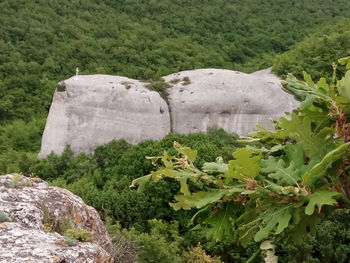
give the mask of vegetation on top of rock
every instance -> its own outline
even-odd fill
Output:
[[[7,215],[2,211],[0,211],[0,223],[9,221],[9,219]]]
[[[68,229],[63,233],[64,236],[73,238],[79,241],[85,242],[89,242],[93,241],[92,235],[91,232],[88,231],[84,229],[72,228]]]
[[[78,241],[74,238],[69,236],[66,236],[64,239],[65,243],[69,246],[74,246],[77,242]]]
[[[167,92],[167,88],[170,88],[171,86],[168,82],[167,84],[163,78],[161,78],[157,80],[151,80],[149,84],[146,85],[147,88],[154,91],[158,92],[162,98],[166,101],[167,101],[167,96],[168,96]]]

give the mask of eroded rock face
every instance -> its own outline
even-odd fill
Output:
[[[106,230],[96,210],[91,207],[86,205],[81,199],[68,191],[57,187],[49,187],[47,183],[38,178],[28,178],[23,176],[9,174],[11,175],[0,176],[0,212],[8,218],[0,222],[0,262],[14,263],[35,262],[78,263],[82,262],[101,263],[113,263],[110,253],[112,246]],[[91,236],[93,241],[89,242],[80,242],[68,243],[66,237],[54,231],[63,228],[86,230]]]
[[[298,104],[291,95],[283,92],[280,86],[281,80],[271,74],[269,69],[249,74],[229,70],[215,69],[199,69],[197,70],[185,71],[169,75],[164,78],[168,85],[168,101],[163,100],[158,93],[151,91],[146,88],[147,83],[123,77],[103,75],[90,75],[73,77],[60,83],[60,91],[55,92],[43,137],[41,151],[38,157],[45,157],[52,152],[60,155],[68,144],[74,153],[84,152],[91,153],[98,146],[109,142],[114,139],[122,138],[131,143],[137,143],[143,140],[152,139],[157,140],[162,138],[170,132],[185,134],[199,132],[206,132],[211,127],[216,126],[240,135],[245,135],[259,124],[270,130],[273,126],[270,119],[277,119],[285,112],[293,110]]]
[[[170,123],[169,112],[167,104],[160,96],[157,92],[151,91],[145,87],[146,83],[124,77],[105,75],[82,75],[77,77],[73,77],[60,83],[61,88],[55,92],[47,122],[43,136],[40,157],[45,157],[53,151],[58,154],[62,153],[66,145],[70,145],[72,151],[76,153],[81,152],[91,153],[97,146],[104,144],[114,139],[118,139],[122,138],[131,143],[137,143],[143,140],[152,139],[157,140],[163,138],[170,130]]]
[[[196,132],[207,132],[210,127],[215,126],[220,127],[229,132],[234,132],[240,135],[245,135],[249,132],[255,129],[257,124],[269,129],[274,128],[270,119],[277,119],[285,112],[291,111],[298,105],[292,96],[282,91],[280,85],[281,80],[271,74],[269,69],[256,72],[252,74],[247,74],[235,71],[218,69],[199,69],[197,70],[185,71],[169,75],[163,78],[168,82],[173,83],[173,87],[168,89],[168,98],[171,117],[171,122],[172,132],[185,134]]]

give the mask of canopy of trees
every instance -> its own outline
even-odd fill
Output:
[[[83,74],[105,73],[121,75],[141,79],[159,78],[161,76],[183,70],[211,67],[244,70],[255,70],[264,63],[269,62],[274,54],[283,52],[310,33],[314,32],[324,25],[332,23],[339,17],[350,15],[350,2],[346,0],[327,1],[323,0],[313,0],[309,1],[297,0],[292,1],[278,0],[273,1],[253,0],[244,1],[226,0],[195,1],[191,0],[89,0],[85,1],[75,0],[50,1],[44,0],[29,1],[21,0],[15,1],[5,0],[0,2],[0,122],[19,118],[24,119],[37,115],[46,116],[54,89],[58,81],[73,75],[78,66]]]
[[[342,19],[337,23],[327,27],[298,43],[288,51],[276,57],[273,68],[274,72],[282,77],[286,77],[288,73],[291,73],[299,78],[302,78],[302,72],[306,71],[312,75],[316,79],[324,76],[330,79],[333,73],[332,63],[337,59],[349,55],[350,49],[350,19]],[[343,68],[337,68],[337,74],[341,73],[345,73]]]
[[[181,188],[169,179],[146,185],[142,193],[129,189],[130,182],[155,170],[147,156],[161,156],[166,149],[173,156],[173,140],[198,150],[195,166],[200,167],[206,162],[213,162],[217,156],[222,156],[224,161],[229,162],[235,149],[243,146],[234,135],[229,135],[220,130],[212,131],[209,135],[197,134],[185,136],[170,135],[158,142],[146,141],[133,146],[123,141],[115,141],[98,148],[93,156],[79,155],[74,157],[68,148],[61,156],[51,155],[42,161],[36,158],[40,145],[40,140],[56,83],[75,74],[75,68],[79,67],[81,74],[105,73],[156,81],[162,76],[183,70],[212,67],[238,70],[250,72],[272,65],[275,58],[274,71],[284,77],[290,72],[299,77],[305,69],[314,77],[326,75],[330,78],[332,71],[331,62],[347,54],[350,43],[349,33],[350,1],[346,0],[276,0],[272,1],[254,0],[237,1],[233,0],[39,0],[2,0],[0,5],[0,173],[21,172],[28,175],[35,174],[59,186],[66,187],[83,198],[87,203],[96,207],[108,224],[112,233],[138,242],[141,248],[138,252],[138,262],[158,262],[160,258],[172,262],[193,262],[193,258],[199,255],[208,262],[244,262],[259,248],[253,243],[247,244],[247,248],[243,248],[234,241],[227,239],[218,244],[207,239],[211,234],[205,229],[191,229],[187,223],[195,211],[174,212],[168,205]],[[278,243],[276,250],[281,262],[347,262],[350,257],[349,214],[342,212],[331,213],[321,224],[316,225],[316,236],[307,235],[301,244]],[[204,185],[188,184],[191,191],[206,190]],[[283,149],[277,149],[273,156],[283,155]],[[206,256],[203,247],[212,257]]]

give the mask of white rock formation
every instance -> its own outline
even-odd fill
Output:
[[[272,129],[273,125],[270,119],[276,119],[281,116],[285,112],[290,111],[296,108],[297,104],[293,97],[283,91],[280,87],[281,80],[271,74],[269,69],[256,72],[252,74],[247,74],[235,71],[219,69],[199,69],[197,70],[185,71],[169,75],[164,78],[166,82],[173,83],[171,88],[168,89],[168,97],[171,120],[172,132],[185,134],[196,132],[206,132],[210,127],[215,126],[223,128],[228,132],[234,132],[240,135],[245,135],[250,131],[254,130],[257,124],[261,125],[268,129]]]
[[[66,145],[70,145],[71,149],[76,153],[81,152],[91,153],[98,145],[104,144],[114,139],[118,139],[122,138],[131,143],[137,143],[143,140],[150,139],[160,139],[170,132],[170,120],[168,107],[166,103],[157,92],[151,91],[145,87],[146,84],[139,81],[123,77],[104,75],[82,75],[77,77],[73,77],[60,83],[61,87],[65,91],[56,91],[53,100],[43,136],[41,151],[38,157],[45,157],[53,151],[58,154],[62,153]]]
[[[280,87],[281,80],[270,73],[270,69],[263,70],[249,74],[229,70],[215,69],[200,69],[175,73],[163,78],[171,86],[168,90],[168,102],[164,101],[159,94],[146,88],[147,83],[123,77],[104,75],[83,75],[71,78],[60,83],[62,91],[56,91],[53,100],[43,136],[41,151],[38,157],[44,157],[53,151],[58,154],[62,153],[66,145],[70,145],[74,153],[84,152],[91,153],[96,147],[112,140],[122,138],[131,143],[137,143],[143,140],[152,139],[157,140],[162,138],[170,132],[184,134],[198,132],[206,132],[210,127],[215,126],[223,128],[228,132],[234,132],[240,135],[245,135],[259,124],[268,129],[272,128],[271,118],[276,119],[285,112],[293,110],[298,104],[290,94],[284,92]]]

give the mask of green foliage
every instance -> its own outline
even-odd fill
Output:
[[[195,164],[195,151],[174,142],[177,154],[171,155],[166,151],[162,157],[156,157],[164,164],[148,175],[134,180],[133,184],[142,187],[151,180],[156,182],[165,178],[173,178],[181,184],[180,193],[174,197],[177,202],[170,204],[175,210],[196,208],[200,209],[192,219],[192,223],[197,223],[197,226],[206,228],[207,236],[217,241],[226,239],[235,240],[246,246],[252,241],[263,242],[262,247],[274,240],[286,238],[293,243],[302,240],[304,233],[315,234],[316,222],[336,210],[350,205],[350,191],[347,177],[350,139],[349,125],[347,118],[350,111],[350,102],[337,91],[336,87],[344,85],[343,93],[348,87],[346,77],[336,83],[327,84],[323,77],[317,84],[313,82],[310,75],[304,73],[305,82],[298,81],[294,78],[288,78],[283,87],[302,102],[300,107],[287,118],[281,118],[276,124],[275,131],[267,133],[263,130],[252,133],[253,139],[266,141],[270,136],[276,139],[269,139],[269,150],[265,147],[259,148],[248,146],[236,149],[233,155],[234,159],[225,164],[220,158],[216,163],[205,163],[200,170]],[[312,118],[310,112],[322,112],[322,118]],[[265,256],[276,259],[275,251],[267,251]],[[196,184],[199,188],[189,191],[190,182]],[[350,63],[350,57],[340,61],[345,64]]]
[[[274,179],[274,181],[279,181],[281,185],[286,186],[290,185],[297,186],[301,178],[301,174],[300,170],[297,169],[293,161],[290,161],[289,165],[287,168],[284,160],[274,157],[270,156],[269,159],[261,161],[261,168],[262,166],[261,172],[265,174],[267,174],[270,179]]]
[[[334,61],[338,58],[348,55],[350,42],[349,30],[350,20],[348,19],[341,19],[340,21],[324,28],[317,33],[313,34],[294,46],[289,50],[276,58],[274,63],[273,70],[276,73],[281,76],[287,76],[288,73],[291,73],[301,79],[303,70],[308,72],[317,79],[325,75],[329,79],[331,79],[333,71],[331,64]],[[337,73],[345,73],[344,69],[337,67]]]
[[[143,263],[154,262],[182,262],[181,257],[181,250],[180,246],[183,239],[178,232],[178,228],[179,226],[177,222],[167,223],[160,220],[154,220],[148,220],[150,231],[142,233],[132,228],[129,230],[125,229],[121,230],[119,225],[115,225],[109,226],[111,235],[114,236],[124,235],[128,239],[136,242],[137,248],[137,262]]]
[[[144,191],[140,193],[129,188],[131,181],[136,178],[147,174],[155,169],[151,159],[146,159],[147,156],[161,155],[166,148],[171,153],[177,151],[172,147],[174,139],[198,149],[196,154],[190,154],[192,160],[196,157],[196,164],[200,165],[217,155],[222,155],[227,161],[232,157],[231,153],[237,144],[235,135],[230,135],[219,129],[212,129],[208,135],[203,134],[177,135],[172,134],[157,142],[153,141],[146,141],[133,146],[122,140],[114,141],[103,146],[98,147],[92,157],[81,154],[74,157],[68,147],[61,156],[51,155],[44,159],[38,160],[30,167],[30,171],[47,180],[52,180],[50,184],[66,188],[82,197],[84,201],[98,209],[103,216],[108,216],[120,222],[121,226],[125,228],[135,227],[138,231],[146,231],[148,227],[147,220],[155,218],[169,221],[176,220],[181,224],[181,228],[186,232],[188,219],[193,215],[192,211],[177,213],[172,210],[168,203],[173,201],[173,196],[179,189],[176,183],[166,180],[156,184],[152,182],[144,185]],[[189,154],[189,148],[180,149],[184,152]]]
[[[70,237],[79,241],[84,242],[90,242],[93,240],[92,235],[92,233],[88,231],[83,229],[71,228],[67,230],[62,234],[65,235],[63,236]]]
[[[127,141],[120,139],[122,140],[116,140],[109,143],[105,145],[97,147],[94,152],[94,157],[96,160],[98,166],[102,168],[111,167],[117,165],[118,165],[119,161],[123,154],[129,150],[132,146],[126,142]]]
[[[57,82],[72,76],[76,67],[80,68],[82,74],[115,74],[140,79],[157,79],[170,73],[197,68],[219,68],[256,70],[269,65],[275,54],[288,50],[290,46],[301,40],[308,34],[316,31],[325,25],[333,23],[336,17],[349,17],[349,1],[337,0],[330,2],[318,0],[306,1],[294,1],[276,0],[272,2],[257,0],[242,2],[218,0],[208,1],[171,0],[155,1],[133,1],[89,0],[84,2],[63,0],[59,2],[49,2],[42,0],[34,2],[21,0],[17,1],[3,0],[0,4],[1,16],[0,23],[0,122],[19,119],[26,120],[28,116],[43,119],[47,112]],[[339,45],[346,46],[346,32],[343,38],[337,38]],[[321,56],[316,56],[316,60],[323,60]],[[65,87],[58,87],[61,92]],[[266,25],[270,26],[266,32]]]
[[[0,211],[0,223],[6,222],[10,220],[9,219],[7,215],[2,211]]]
[[[189,230],[188,222],[193,215],[193,211],[180,211],[176,212],[169,206],[169,202],[174,202],[173,197],[180,189],[176,183],[169,180],[163,180],[157,183],[150,182],[144,185],[143,193],[129,188],[130,183],[134,179],[147,174],[155,169],[151,159],[145,158],[148,156],[161,155],[165,149],[172,154],[178,151],[188,154],[191,160],[195,160],[195,165],[201,165],[219,155],[223,156],[222,160],[228,161],[232,156],[232,152],[238,145],[236,135],[227,134],[221,129],[211,129],[209,134],[171,135],[166,136],[163,140],[142,142],[137,145],[131,145],[122,140],[115,141],[99,147],[95,151],[94,155],[89,157],[85,155],[73,156],[68,147],[61,156],[51,155],[44,159],[35,161],[29,170],[48,180],[52,180],[49,184],[66,188],[82,197],[86,203],[95,207],[100,213],[102,217],[109,217],[114,221],[119,221],[121,227],[129,229],[134,228],[137,233],[149,233],[150,226],[147,220],[156,219],[168,222],[178,221],[180,226],[180,235],[186,234],[187,244],[181,244],[181,250],[186,246],[195,246],[199,241],[206,242],[201,238]],[[227,254],[230,259],[232,254],[234,258],[241,257],[240,253],[245,253],[237,247],[229,253],[222,248],[215,247],[216,254]],[[197,152],[193,152],[188,148],[173,148],[173,140],[175,140],[196,148]],[[197,187],[189,186],[189,191],[193,191]],[[132,244],[130,250],[134,250]]]
[[[331,205],[333,206],[337,204],[337,196],[338,198],[340,194],[339,192],[325,191],[317,191],[308,196],[309,201],[305,209],[305,214],[307,215],[311,215],[313,214],[315,210],[315,206],[319,207],[318,208],[318,213],[320,213],[323,205]]]
[[[84,175],[91,172],[97,165],[85,154],[80,154],[73,158],[73,153],[69,147],[66,147],[63,153],[59,156],[54,154],[50,154],[47,158],[43,159],[36,159],[34,163],[30,166],[30,172],[33,172],[38,175],[45,180],[51,180],[63,175],[69,184],[70,183],[77,180]]]
[[[14,180],[10,180],[6,182],[5,181],[5,185],[10,188],[20,188],[20,186],[18,182]]]
[[[261,68],[262,64],[269,63],[275,54],[282,52],[311,32],[317,31],[319,27],[333,22],[334,17],[348,16],[350,5],[347,1],[339,0],[327,3],[316,0],[305,3],[299,0],[295,2],[280,0],[270,3],[254,0],[247,2],[229,2],[221,0],[192,2],[187,0],[165,1],[128,1],[92,0],[82,3],[64,0],[59,3],[40,0],[34,3],[21,0],[15,3],[5,0],[0,3],[2,14],[0,21],[0,173],[18,172],[29,173],[38,151],[46,117],[55,88],[64,92],[64,86],[57,87],[57,82],[72,76],[78,66],[84,74],[104,73],[122,75],[139,79],[152,79],[152,86],[164,95],[166,84],[158,79],[162,76],[183,70],[211,67],[253,71]],[[190,80],[186,77],[180,80],[182,84],[189,84]],[[46,178],[57,177],[47,172]],[[265,24],[269,24],[269,34],[265,30]]]
[[[338,117],[328,117],[330,112],[324,101],[328,98],[344,106],[349,98],[348,74],[336,87],[342,98],[323,92],[331,87],[323,81],[313,85],[308,77],[306,85],[288,79],[288,89],[303,101],[303,110],[292,116],[293,125],[288,120],[280,122],[280,130],[274,133],[261,129],[256,135],[259,141],[250,148],[237,149],[235,156],[231,154],[238,145],[236,138],[221,131],[212,131],[209,136],[198,134],[186,136],[170,135],[159,142],[144,142],[134,146],[120,140],[98,148],[92,158],[83,154],[74,157],[68,148],[61,156],[51,155],[43,160],[36,160],[41,136],[54,89],[64,92],[64,86],[57,87],[57,82],[73,75],[77,66],[86,74],[102,73],[123,75],[139,79],[152,79],[152,88],[165,96],[166,84],[159,77],[183,70],[209,67],[253,71],[270,65],[275,55],[289,49],[292,45],[341,16],[349,17],[349,1],[293,1],[277,0],[272,2],[253,0],[245,2],[216,0],[210,1],[169,0],[161,1],[120,1],[100,0],[51,2],[40,0],[34,2],[5,0],[0,3],[0,170],[2,174],[11,172],[36,173],[53,184],[65,187],[82,196],[87,203],[97,208],[101,214],[120,221],[123,227],[134,227],[140,231],[148,231],[146,220],[154,218],[170,221],[178,219],[183,235],[188,231],[187,220],[194,215],[193,211],[174,212],[168,204],[178,208],[202,207],[193,221],[201,223],[200,235],[220,239],[232,237],[233,233],[247,233],[241,240],[247,244],[258,230],[257,224],[263,223],[262,229],[268,230],[274,225],[270,233],[276,233],[276,228],[282,228],[289,217],[289,210],[278,215],[285,219],[274,223],[269,223],[273,217],[261,209],[261,220],[255,224],[251,219],[257,216],[247,197],[264,195],[269,190],[269,198],[284,197],[276,201],[276,207],[286,200],[302,199],[303,204],[296,203],[290,210],[301,210],[301,218],[294,231],[306,230],[300,225],[313,226],[309,223],[320,207],[322,214],[336,200],[338,204],[346,201],[343,196],[332,195],[337,189],[323,188],[330,196],[328,200],[310,199],[310,194],[323,183],[336,184],[342,177],[332,178],[329,174],[343,169],[340,156],[344,154],[346,146],[331,139],[335,134],[333,128],[329,129]],[[285,55],[289,65],[294,58],[298,65],[304,60],[315,69],[304,67],[315,76],[321,72],[332,72],[329,62],[346,53],[348,44],[348,22],[344,20],[320,33],[318,38],[300,46],[310,50],[299,55],[290,55],[294,49]],[[155,171],[151,160],[144,157],[162,155],[165,149],[168,154],[162,161],[171,167],[171,157],[178,151],[186,155],[188,164],[204,169],[196,169],[197,177],[191,176],[191,168],[180,172],[166,172],[179,181],[180,187],[169,179],[154,183],[147,177],[136,182],[144,188],[140,193],[128,188],[131,181]],[[222,255],[226,262],[243,261],[252,250],[243,250],[231,241],[221,245],[205,245],[208,252]],[[197,150],[197,156],[187,148],[172,149],[173,140]],[[196,245],[199,237],[191,231],[187,236],[191,242],[188,246]],[[280,74],[287,74],[282,55],[276,65],[281,64]],[[307,206],[311,209],[315,205],[313,216],[303,217]],[[189,84],[191,80],[186,77],[169,83]],[[268,172],[269,167],[265,161],[274,162],[274,171]],[[245,216],[239,202],[245,204],[248,212]],[[239,183],[236,188],[226,188],[226,184]],[[291,216],[290,222],[298,221],[297,213]],[[265,149],[252,150],[264,142]],[[297,67],[292,71],[297,77],[301,70]],[[184,195],[172,198],[180,190]],[[235,209],[225,203],[233,201]],[[285,173],[290,174],[289,179],[281,176]],[[336,73],[342,72],[344,68],[338,67]],[[15,181],[11,185],[16,188],[19,183]],[[269,202],[262,197],[261,203]],[[126,90],[130,84],[124,83]],[[301,84],[306,90],[300,90]],[[211,163],[218,156],[217,162]],[[243,224],[247,226],[236,229]]]
[[[348,262],[350,255],[350,250],[349,243],[350,239],[349,226],[349,211],[345,211],[337,210],[322,222],[319,224],[315,225],[315,235],[313,236],[304,232],[304,238],[302,243],[278,242],[277,253],[279,257],[279,262],[284,263],[294,263],[305,262],[309,263],[330,262],[336,262],[343,263]]]
[[[42,120],[37,120],[33,119],[33,120],[26,122],[19,120],[14,121],[5,125],[0,125],[0,173],[4,174],[16,172],[29,173],[29,168],[35,160],[40,146],[41,135],[45,122]]]
[[[208,255],[207,255],[205,251],[201,245],[196,246],[198,247],[194,247],[190,249],[190,250],[183,253],[183,262],[186,263],[222,263],[222,262],[219,257],[211,257]]]
[[[42,222],[44,226],[44,230],[47,232],[56,232],[62,235],[66,235],[65,234],[68,230],[73,229],[72,224],[69,218],[63,217],[59,218],[59,220],[55,219],[53,215],[50,213],[48,208],[44,206],[40,208],[42,209],[43,217]]]
[[[260,169],[259,163],[261,158],[260,154],[259,154],[254,150],[243,148],[239,148],[232,154],[235,159],[230,161],[228,165],[228,172],[225,177],[230,178],[241,179],[244,177],[252,178],[256,177],[259,173]]]
[[[74,238],[70,236],[68,236],[64,237],[64,239],[65,243],[69,246],[74,246],[77,242],[78,241]]]
[[[149,84],[145,86],[149,89],[158,92],[163,99],[167,100],[167,91],[166,89],[171,87],[172,86],[165,82],[165,81],[162,77],[161,79],[157,80],[151,80]]]
[[[191,81],[189,77],[185,76],[184,78],[183,76],[182,82],[183,80],[183,85],[187,85],[191,84]]]
[[[50,232],[54,231],[55,226],[54,225],[54,221],[52,216],[49,212],[47,207],[42,207],[41,209],[43,214],[42,221],[44,228],[45,232]]]

